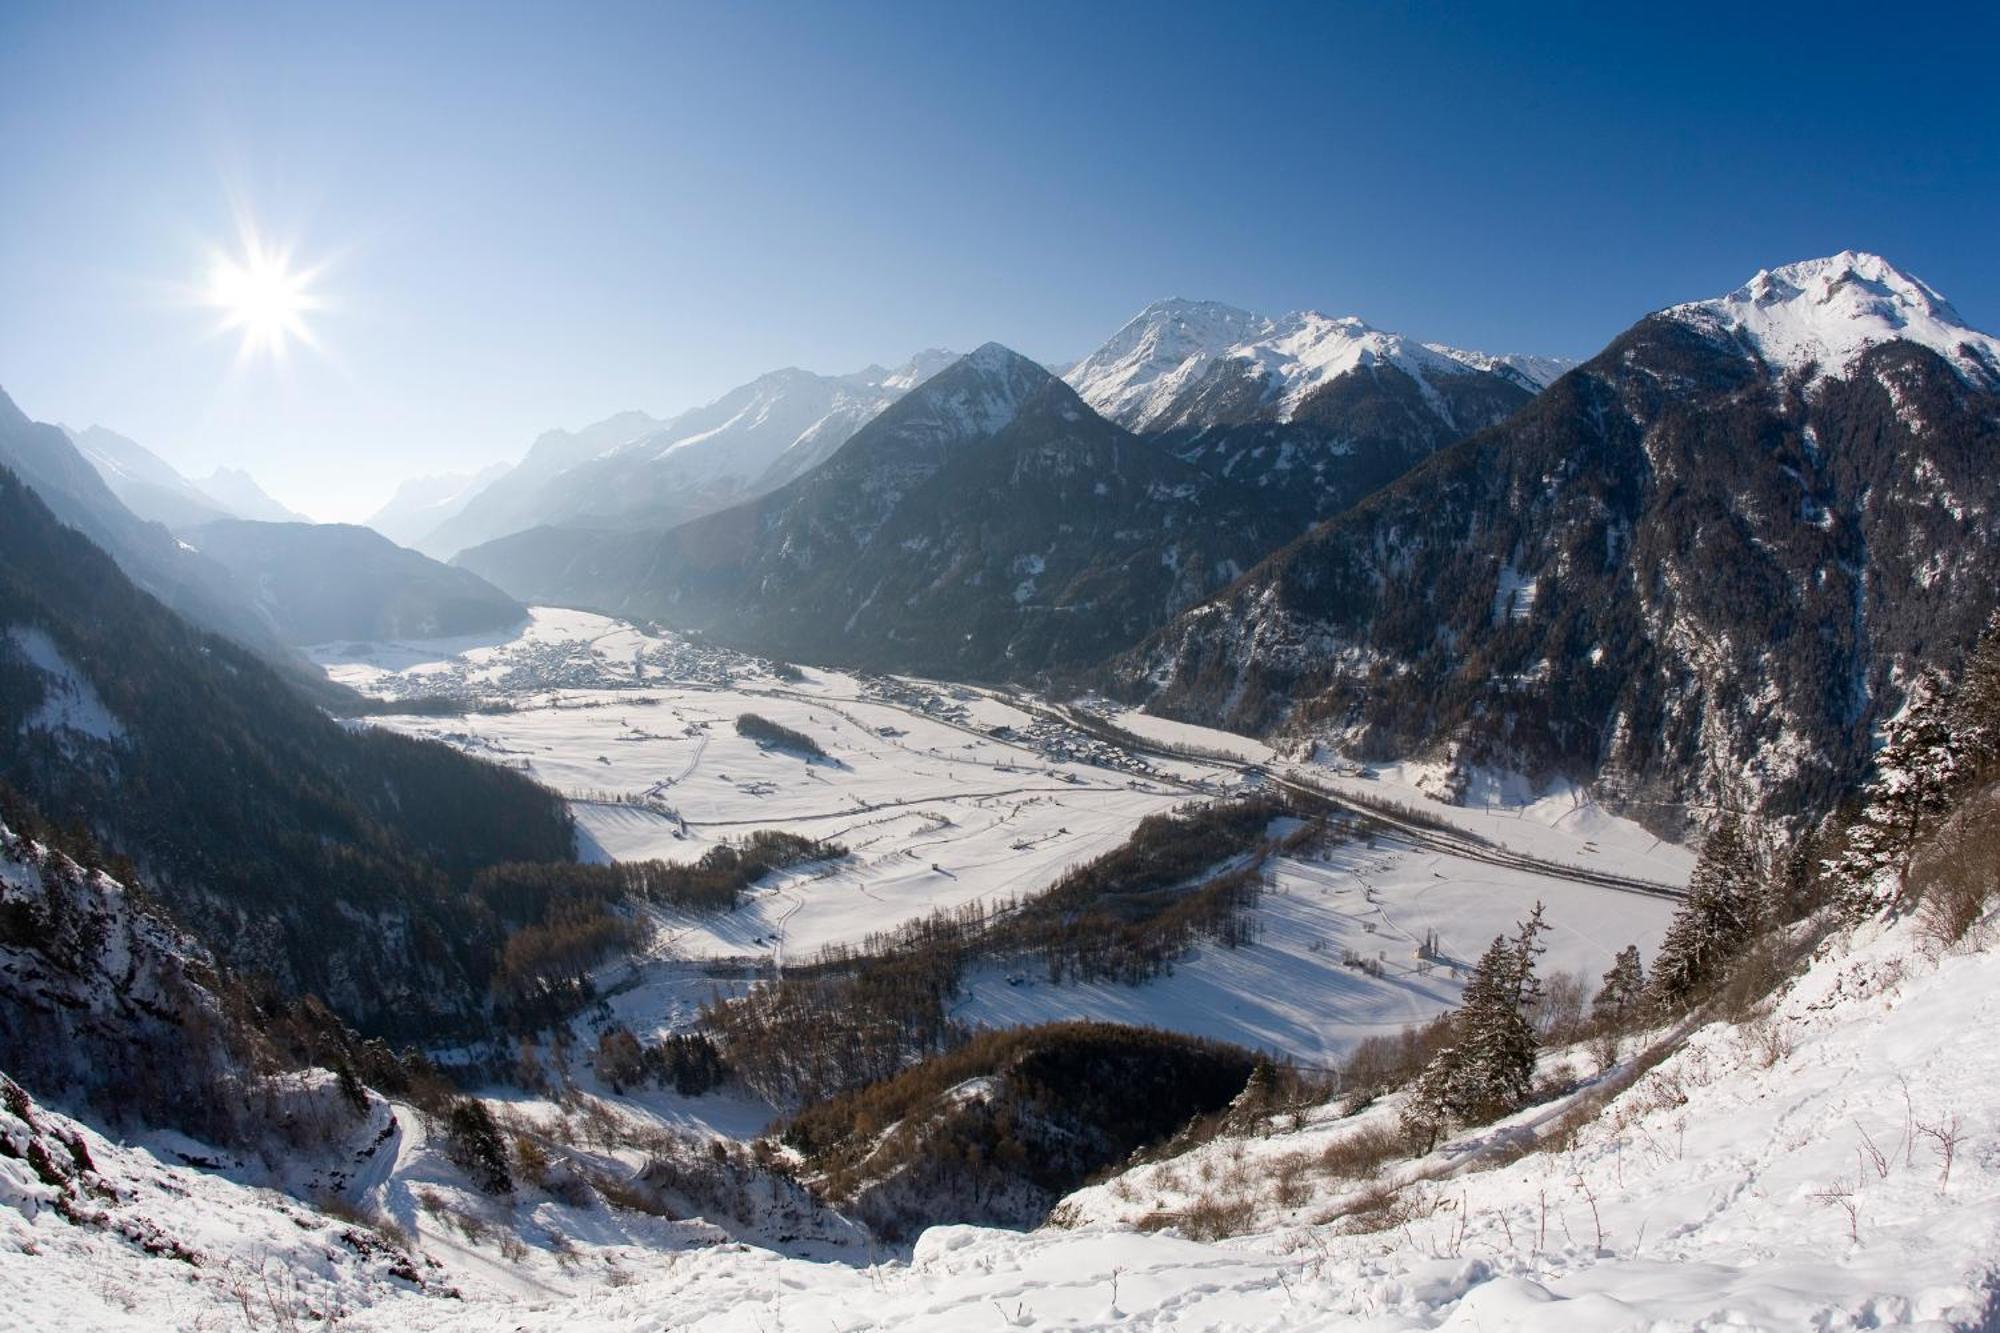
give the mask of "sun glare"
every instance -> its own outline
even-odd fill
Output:
[[[309,286],[313,273],[294,269],[286,252],[265,247],[254,238],[246,238],[241,256],[218,256],[210,269],[204,300],[223,314],[223,329],[241,331],[243,355],[263,353],[281,357],[291,340],[313,345],[305,316],[318,306]]]

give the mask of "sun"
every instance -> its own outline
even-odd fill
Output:
[[[262,353],[281,358],[291,341],[314,345],[306,318],[319,304],[311,289],[312,271],[295,268],[287,251],[266,247],[253,236],[246,236],[239,256],[217,256],[212,262],[203,296],[206,304],[222,312],[222,330],[240,330],[242,337],[241,353],[246,357]]]

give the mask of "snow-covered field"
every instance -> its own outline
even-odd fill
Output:
[[[1478,792],[1479,804],[1456,808],[1426,796],[1424,771],[1395,769],[1362,779],[1337,760],[1289,765],[1258,740],[1126,712],[1117,726],[1183,753],[1134,753],[1060,723],[1044,701],[939,683],[808,669],[789,680],[766,663],[584,612],[538,608],[519,633],[431,643],[322,645],[314,654],[337,680],[382,698],[458,697],[505,703],[512,711],[382,716],[374,721],[522,768],[569,797],[589,856],[688,861],[725,838],[773,827],[842,843],[849,858],[770,876],[738,910],[718,917],[662,912],[648,957],[604,978],[616,1017],[643,1034],[685,1026],[715,993],[750,983],[753,964],[785,963],[941,909],[1035,893],[1076,865],[1117,847],[1142,817],[1262,780],[1245,766],[1296,769],[1324,785],[1420,808],[1500,847],[1550,863],[1604,870],[1670,885],[1684,882],[1693,858],[1572,793]],[[1246,948],[1205,945],[1147,986],[1052,984],[1033,966],[976,968],[955,1016],[997,1026],[1085,1016],[1170,1027],[1327,1064],[1359,1040],[1426,1019],[1456,1003],[1462,968],[1541,900],[1553,927],[1544,966],[1597,977],[1626,943],[1650,952],[1671,913],[1671,902],[1485,861],[1407,837],[1388,836],[1274,864],[1258,916],[1260,939]],[[812,737],[828,756],[812,760],[737,736],[733,720],[751,711]],[[1419,961],[1416,949],[1429,931],[1439,936],[1441,960]]]

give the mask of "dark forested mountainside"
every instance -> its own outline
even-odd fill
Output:
[[[1402,475],[1446,445],[1505,419],[1534,397],[1529,387],[1496,375],[1468,371],[1462,374],[1430,373],[1423,382],[1392,365],[1368,365],[1326,383],[1304,398],[1286,419],[1278,419],[1238,375],[1220,381],[1212,393],[1177,415],[1179,424],[1147,434],[1188,463],[1256,490],[1273,506],[1304,509],[1307,523],[1333,517]]]
[[[310,705],[259,660],[225,640],[200,632],[137,588],[83,535],[62,525],[20,479],[0,469],[0,737],[0,775],[60,820],[81,820],[110,848],[131,857],[173,909],[238,969],[267,974],[286,990],[318,992],[357,1023],[382,1031],[430,1030],[481,1013],[502,938],[496,918],[462,891],[479,867],[500,862],[566,860],[574,853],[568,817],[554,795],[523,777],[437,745],[338,724]]]
[[[501,630],[525,619],[526,608],[475,574],[398,546],[368,528],[342,524],[273,523],[226,519],[197,526],[186,534],[191,545],[234,575],[288,643],[315,644],[341,639],[438,638]]]
[[[1766,364],[1735,339],[1666,315],[1647,318],[1507,422],[1450,448],[1394,485],[1279,552],[1224,594],[1184,615],[1118,665],[1118,686],[1171,715],[1257,731],[1286,727],[1333,737],[1363,757],[1433,756],[1597,783],[1599,794],[1664,827],[1676,827],[1689,805],[1742,796],[1783,812],[1823,810],[1866,764],[1871,731],[1897,708],[1914,662],[1952,660],[1974,641],[2000,574],[1992,459],[2000,443],[2000,399],[1982,379],[1914,341],[1881,341],[1831,379]]]

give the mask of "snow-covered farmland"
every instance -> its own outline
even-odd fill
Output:
[[[1423,771],[1388,770],[1363,779],[1336,758],[1292,765],[1257,740],[1126,713],[1113,721],[1158,749],[1119,745],[1069,724],[1044,700],[941,683],[784,667],[587,613],[539,608],[517,634],[431,643],[323,645],[315,654],[334,678],[383,699],[449,698],[479,706],[462,714],[389,714],[375,721],[524,769],[571,800],[586,857],[689,861],[720,841],[766,827],[841,843],[849,856],[772,875],[726,916],[658,912],[656,935],[643,960],[614,966],[604,980],[617,1018],[645,1034],[686,1025],[709,998],[830,944],[848,944],[932,911],[1031,894],[1124,841],[1141,818],[1294,771],[1358,796],[1416,806],[1494,846],[1554,866],[1572,865],[1672,885],[1684,880],[1692,858],[1572,793],[1481,792],[1478,806],[1451,807],[1426,796]],[[1459,974],[1490,940],[1543,901],[1553,927],[1545,967],[1595,975],[1629,942],[1650,951],[1672,910],[1669,900],[1589,885],[1417,836],[1388,834],[1276,861],[1268,869],[1256,943],[1236,949],[1207,944],[1145,986],[1053,984],[1032,964],[975,968],[955,1015],[967,1023],[1005,1025],[1087,1015],[1212,1035],[1319,1064],[1336,1059],[1357,1040],[1429,1018],[1457,1001]],[[759,744],[735,732],[746,711],[812,738],[824,758]],[[1418,945],[1435,931],[1439,956],[1419,960]]]

